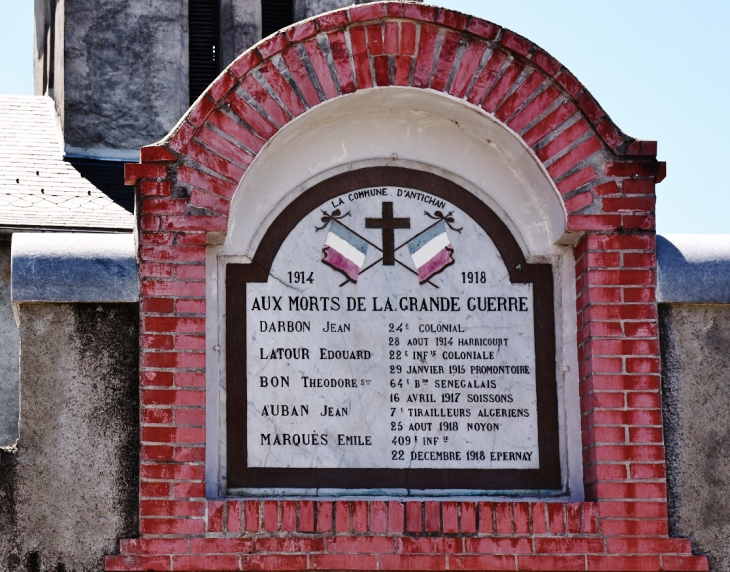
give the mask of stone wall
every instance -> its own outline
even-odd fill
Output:
[[[18,395],[18,329],[13,314],[11,303],[11,270],[10,247],[0,246],[0,447],[11,446],[18,437],[18,418],[19,414]]]
[[[709,555],[711,569],[718,572],[730,570],[730,484],[730,374],[730,305],[663,304],[660,308],[660,317],[663,370],[664,419],[669,493],[670,530],[672,534],[691,538],[695,552]]]
[[[20,438],[17,449],[3,449],[0,467],[0,571],[74,570],[80,572],[102,570],[104,555],[116,550],[118,538],[136,534],[138,506],[137,497],[139,457],[137,335],[138,310],[135,304],[27,304],[20,307],[20,334],[22,342],[20,368],[22,383]]]

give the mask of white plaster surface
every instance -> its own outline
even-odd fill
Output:
[[[339,172],[380,164],[387,158],[387,164],[429,170],[456,182],[477,196],[495,210],[512,230],[528,258],[543,254],[564,237],[567,226],[567,215],[558,192],[539,161],[517,136],[493,117],[460,100],[439,93],[409,88],[390,88],[366,90],[321,104],[306,113],[281,130],[265,147],[244,176],[233,199],[228,232],[223,253],[252,255],[268,226],[288,203],[316,183]]]
[[[535,379],[535,349],[532,289],[530,284],[512,284],[500,255],[488,236],[465,212],[431,195],[421,195],[438,202],[431,207],[420,198],[405,198],[403,189],[388,187],[379,195],[356,199],[351,192],[322,205],[305,217],[288,237],[276,257],[267,283],[247,285],[248,467],[345,468],[539,468]],[[327,228],[322,228],[322,209],[331,212],[336,207],[346,216],[339,221],[371,242],[356,284],[322,261]],[[454,222],[446,231],[454,252],[454,263],[421,285],[406,242],[434,224],[424,211],[453,212]],[[380,218],[384,200],[394,203],[395,217],[408,217],[411,229],[396,230],[396,265],[382,265],[381,230],[365,228],[365,217]],[[487,370],[496,366],[519,367],[519,373]],[[513,302],[499,308],[499,297]]]

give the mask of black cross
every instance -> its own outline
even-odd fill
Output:
[[[394,229],[410,229],[410,218],[394,218],[393,213],[393,202],[382,202],[382,218],[366,218],[365,223],[366,228],[377,229],[382,229],[382,239],[383,265],[392,266],[395,264],[395,244]]]

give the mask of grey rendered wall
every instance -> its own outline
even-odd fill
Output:
[[[82,572],[103,570],[103,554],[115,551],[117,538],[134,536],[137,531],[139,442],[138,423],[138,304],[23,304],[20,308],[21,358],[20,362],[21,404],[20,437],[17,450],[4,450],[0,455],[0,570],[12,572],[21,571],[61,570]]]
[[[18,436],[19,397],[18,392],[18,329],[13,314],[11,303],[11,265],[10,248],[6,246],[0,246],[0,447],[12,445]]]
[[[660,304],[660,332],[662,349],[664,417],[669,493],[670,522],[673,535],[692,538],[694,552],[709,555],[711,570],[718,572],[730,572],[730,305]]]
[[[172,128],[188,107],[187,0],[94,0],[65,0],[65,42],[64,59],[65,91],[63,128],[68,152],[72,153],[92,149],[95,156],[118,157],[110,150],[125,150],[136,154],[140,146],[157,141]]]

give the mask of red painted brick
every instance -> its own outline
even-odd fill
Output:
[[[293,78],[304,97],[307,105],[311,108],[319,104],[320,100],[319,96],[305,67],[297,50],[292,48],[283,52],[282,57]]]
[[[151,163],[126,163],[124,166],[124,173],[125,185],[134,185],[140,179],[163,179],[167,178],[167,169],[166,165]]]
[[[279,509],[277,501],[263,501],[263,530],[271,532],[278,532]]]
[[[410,73],[413,62],[413,58],[409,56],[395,56],[395,66],[394,85],[401,86],[408,86],[410,79]]]
[[[166,518],[162,519],[142,518],[140,521],[140,533],[150,535],[202,535],[205,531],[205,521],[201,519],[180,519]]]
[[[372,501],[370,504],[370,526],[369,530],[374,533],[383,533],[387,532],[388,526],[388,508],[386,502],[380,501]]]
[[[300,42],[309,38],[317,34],[318,30],[313,20],[309,20],[300,22],[286,30],[286,35],[290,42]]]
[[[291,121],[289,117],[279,104],[269,94],[253,77],[249,76],[241,84],[242,88],[246,90],[253,100],[261,106],[275,124],[280,127]]]
[[[215,107],[215,101],[205,95],[198,99],[187,116],[187,120],[194,126],[199,127],[205,120]]]
[[[395,55],[399,53],[399,23],[390,21],[385,23],[384,32],[384,53]]]
[[[337,537],[327,539],[327,552],[334,553],[342,552],[343,553],[392,553],[394,550],[394,542],[392,538],[380,536],[335,536]]]
[[[145,516],[204,516],[205,512],[205,503],[201,501],[196,502],[175,500],[176,501],[154,500],[142,500],[140,503],[140,515]],[[219,510],[220,515],[222,518],[222,509]]]
[[[537,538],[535,541],[535,548],[538,553],[568,554],[599,553],[605,552],[603,539],[597,538]]]
[[[331,532],[333,523],[332,516],[332,503],[327,501],[317,503],[317,532]]]
[[[465,552],[470,553],[509,554],[527,554],[532,553],[532,544],[530,539],[524,537],[520,538],[493,538],[488,537],[484,538],[464,538]]]
[[[520,555],[517,557],[518,563],[518,569],[528,571],[542,571],[546,570],[555,571],[562,571],[585,570],[585,557],[581,556],[529,555]]]
[[[586,230],[603,231],[621,229],[621,217],[617,215],[575,215],[568,218],[568,229],[573,231]]]
[[[310,500],[299,501],[299,532],[314,532],[314,501]]]
[[[660,174],[661,168],[661,163],[654,161],[627,161],[625,162],[608,162],[606,165],[606,175],[618,177],[631,177],[635,175],[639,177],[655,177]]]
[[[547,170],[550,175],[553,179],[558,179],[563,175],[567,173],[581,162],[587,159],[601,149],[600,141],[595,136],[579,144],[563,155],[550,165]]]
[[[640,519],[636,520],[616,519],[600,520],[600,532],[605,536],[627,535],[634,536],[666,536],[668,533],[668,522],[665,518],[660,520]]]
[[[446,569],[446,557],[442,555],[380,555],[379,560],[381,570],[442,570]]]
[[[305,111],[305,107],[299,99],[296,93],[287,82],[276,67],[272,63],[268,62],[260,67],[260,72],[266,81],[286,107],[286,111],[293,117],[297,117]]]
[[[440,504],[443,516],[443,532],[446,534],[455,534],[459,532],[458,504],[455,502],[444,502]]]
[[[536,155],[541,161],[545,162],[554,157],[576,142],[582,136],[589,130],[589,124],[584,120],[580,118],[574,122],[555,138],[540,148]]]
[[[324,540],[320,538],[302,538],[287,536],[288,537],[264,538],[256,538],[256,552],[282,552],[303,553],[320,552],[324,551]]]
[[[353,62],[355,70],[355,76],[357,83],[359,89],[369,88],[373,86],[372,76],[367,48],[366,29],[361,26],[351,27],[349,31],[351,41]]]
[[[514,530],[515,534],[530,534],[529,511],[529,504],[525,502],[518,502],[513,504],[514,520]]]
[[[268,555],[246,555],[241,557],[241,570],[266,571],[280,571],[301,570],[306,569],[307,559],[307,555],[279,555],[272,554]]]
[[[524,69],[525,64],[520,61],[513,61],[505,71],[487,95],[481,106],[488,112],[494,112],[512,88]]]
[[[413,76],[413,87],[425,88],[429,87],[432,75],[434,64],[435,49],[438,36],[438,28],[430,25],[423,25],[421,28],[418,50]]]
[[[406,502],[406,528],[407,532],[422,532],[422,506],[420,502]]]
[[[523,136],[523,141],[529,146],[533,146],[568,120],[576,113],[577,109],[573,103],[569,102],[565,102],[550,113],[544,118],[526,132]]]
[[[532,534],[547,534],[547,510],[546,503],[532,503]]]
[[[144,180],[139,182],[140,192],[142,196],[170,196],[172,187],[170,181],[163,181],[159,182],[155,181]]]
[[[551,106],[553,105],[560,95],[559,90],[552,85],[550,85],[541,92],[529,103],[515,115],[507,121],[507,125],[509,125],[513,131],[520,133],[524,130],[543,113]]]
[[[630,479],[644,479],[648,480],[653,479],[664,479],[666,476],[666,472],[664,463],[645,464],[633,463],[629,465],[630,469]]]
[[[460,43],[461,38],[460,34],[451,31],[447,31],[443,40],[440,53],[437,59],[435,68],[431,82],[431,88],[438,91],[445,91],[448,81]]]
[[[612,149],[616,149],[622,145],[626,140],[625,136],[619,132],[616,126],[610,118],[606,117],[597,123],[596,123],[595,127],[597,131],[602,138]]]
[[[531,42],[525,38],[516,34],[509,30],[505,30],[500,43],[507,48],[525,57],[529,52],[532,46]]]
[[[292,532],[296,531],[297,525],[297,505],[296,501],[282,501],[281,510],[281,532]]]
[[[424,502],[425,508],[424,507],[425,519],[425,532],[439,532],[441,523],[440,506],[440,502],[430,501]]]
[[[388,504],[388,532],[398,534],[404,533],[404,524],[405,518],[404,504],[397,501],[390,501]]]
[[[246,532],[259,532],[259,509],[260,505],[259,501],[251,500],[244,501],[244,528]]]
[[[513,522],[511,508],[511,503],[505,502],[500,502],[495,504],[496,520],[496,530],[497,534],[510,534],[513,532],[512,527]]]
[[[352,528],[351,523],[351,503],[348,501],[339,501],[334,503],[335,505],[335,532],[351,532]]]
[[[350,61],[350,56],[344,32],[342,31],[336,31],[328,35],[329,42],[336,71],[341,90],[343,94],[353,93],[356,89]]]
[[[549,529],[551,534],[562,534],[565,532],[565,528],[563,510],[563,505],[560,503],[547,503]]]
[[[240,538],[192,538],[190,541],[190,553],[195,554],[249,553],[253,551],[253,540]]]
[[[192,138],[194,136],[196,129],[189,122],[184,122],[179,125],[177,130],[167,142],[167,147],[178,153],[182,151]]]
[[[383,87],[391,84],[390,75],[390,60],[388,56],[376,56],[373,61],[375,72],[375,77],[377,85]]]
[[[565,201],[565,206],[568,213],[574,213],[579,211],[589,206],[593,203],[593,197],[590,192],[583,192],[576,195]]]
[[[400,54],[414,56],[416,53],[416,42],[417,28],[415,24],[411,22],[402,22],[401,25],[400,50]]]
[[[587,556],[588,570],[605,571],[612,571],[621,570],[641,572],[642,571],[655,571],[660,569],[660,562],[659,557],[653,556],[607,556]]]
[[[234,93],[226,97],[226,101],[231,107],[231,111],[264,140],[268,140],[276,133],[277,129],[274,125],[241,97]],[[276,114],[280,114],[280,107]],[[260,89],[259,85],[256,89]]]
[[[462,552],[462,540],[455,538],[433,537],[407,537],[396,539],[396,552],[409,554],[420,553],[426,553],[437,554]]]
[[[625,195],[654,195],[655,191],[655,179],[627,179],[623,181],[622,186]]]
[[[323,54],[315,39],[305,43],[304,47],[315,72],[319,83],[322,88],[325,95],[328,100],[337,97],[338,93],[332,78],[329,67]]]
[[[256,47],[258,51],[264,59],[266,59],[275,54],[279,53],[286,48],[289,43],[285,34],[281,33],[277,33],[277,34],[270,36],[259,43]]]
[[[349,23],[347,11],[342,10],[340,11],[331,12],[318,17],[316,20],[318,26],[321,31],[328,31],[343,27]]]
[[[479,64],[487,48],[486,44],[476,41],[472,41],[468,46],[461,60],[450,89],[450,93],[456,97],[463,98],[466,94],[467,90],[473,79]]]
[[[477,532],[476,517],[476,504],[472,502],[461,503],[461,530],[462,534],[471,534]]]
[[[250,151],[247,153],[238,153],[235,157],[242,161],[246,161],[246,155],[250,155],[258,153],[265,143],[265,141],[219,110],[218,110],[209,117],[209,124],[213,125],[219,129],[234,140],[238,145],[246,147]],[[202,155],[200,162],[206,166],[213,169],[217,172],[229,179],[236,181],[242,177],[243,170],[222,162],[222,160],[216,161],[215,156],[199,154],[196,155]],[[229,152],[234,153],[230,145],[226,148]],[[202,135],[209,140],[213,139],[208,135]],[[198,160],[194,153],[192,157]]]
[[[144,481],[140,483],[140,498],[161,498],[170,496],[170,484],[165,482],[146,482]]]
[[[495,114],[498,119],[505,121],[514,115],[514,114],[522,105],[541,85],[545,79],[540,73],[534,72],[526,78],[514,92],[500,105]]]
[[[449,557],[449,569],[454,570],[488,570],[493,571],[512,570],[516,570],[516,560],[515,556],[509,555],[500,556],[500,555],[454,555]]]
[[[173,496],[176,498],[205,498],[205,487],[203,483],[175,483],[173,486]]]
[[[493,515],[493,511],[494,503],[490,502],[481,502],[478,504],[479,526],[479,533],[486,534],[490,534],[494,532]]]
[[[140,162],[144,163],[155,162],[170,162],[176,160],[176,155],[169,151],[165,146],[161,145],[153,144],[141,148],[140,153]]]
[[[368,503],[364,501],[355,501],[353,504],[353,531],[356,533],[363,533],[368,531]]]
[[[468,16],[464,14],[443,8],[438,11],[436,22],[447,27],[454,28],[460,30],[464,30],[467,24]]]
[[[370,20],[374,20],[382,18],[386,16],[385,6],[382,4],[371,4],[363,6],[353,6],[349,8],[349,16],[351,22],[362,22]]]
[[[377,570],[377,557],[373,555],[333,554],[314,554],[309,556],[310,568],[317,570]]]
[[[234,75],[240,78],[247,74],[257,66],[261,61],[261,57],[258,51],[254,49],[250,49],[237,58],[229,68]]]

